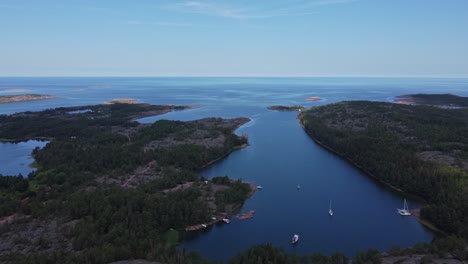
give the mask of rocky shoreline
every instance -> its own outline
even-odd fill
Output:
[[[29,94],[24,94],[20,95],[0,95],[0,103],[10,103],[27,101],[40,100],[57,98],[57,96],[49,95]]]

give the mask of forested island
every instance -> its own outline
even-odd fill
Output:
[[[396,97],[395,102],[402,104],[424,105],[428,105],[449,108],[464,107],[468,107],[468,97],[464,97],[451,94],[410,94],[408,95],[401,95]]]
[[[206,260],[194,253],[176,251],[178,232],[191,225],[202,224],[234,214],[255,189],[255,185],[245,183],[225,177],[218,177],[208,180],[199,174],[199,169],[214,161],[247,144],[247,137],[234,135],[233,130],[249,121],[248,117],[231,119],[209,118],[187,122],[161,120],[152,124],[139,124],[135,119],[176,110],[185,109],[189,106],[161,106],[141,104],[117,104],[59,108],[36,112],[26,112],[0,116],[0,140],[17,141],[32,139],[46,139],[50,142],[42,149],[37,148],[32,152],[37,164],[37,170],[26,177],[11,175],[0,177],[0,262],[41,263],[108,263],[114,261],[133,259],[145,259],[168,263],[189,263]]]
[[[267,109],[271,110],[284,111],[301,111],[306,108],[305,107],[298,105],[290,106],[275,105],[267,107]]]
[[[468,232],[468,108],[446,109],[429,106],[416,106],[386,103],[382,102],[350,101],[312,108],[299,113],[299,120],[308,134],[319,144],[347,160],[371,176],[399,191],[418,196],[426,201],[427,205],[421,208],[420,216],[424,223],[445,233],[440,243],[451,243],[447,250],[459,259],[468,259],[468,251],[466,241]]]
[[[0,95],[0,103],[6,103],[19,102],[26,101],[39,100],[48,99],[57,98],[57,96],[50,95],[30,94],[23,94],[19,95]]]

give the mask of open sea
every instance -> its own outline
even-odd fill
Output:
[[[244,204],[242,211],[256,210],[255,218],[245,220],[232,219],[231,223],[216,225],[196,233],[185,234],[179,247],[195,251],[214,260],[224,260],[256,244],[269,243],[302,255],[316,253],[332,254],[338,251],[350,256],[371,247],[384,252],[393,246],[407,247],[420,242],[430,242],[434,235],[412,217],[401,217],[395,209],[403,207],[403,199],[407,198],[410,208],[418,207],[418,202],[393,191],[371,179],[349,164],[314,143],[296,121],[297,112],[279,112],[266,109],[271,105],[301,105],[308,107],[348,100],[366,100],[392,102],[396,95],[420,93],[451,93],[468,97],[468,79],[422,78],[142,78],[84,78],[2,78],[0,80],[0,95],[31,93],[57,95],[57,99],[0,104],[0,114],[8,114],[25,111],[37,111],[50,108],[83,105],[98,104],[117,98],[134,98],[144,103],[161,104],[194,105],[198,108],[141,119],[140,122],[150,123],[160,119],[191,120],[207,117],[249,117],[251,121],[237,130],[236,134],[248,134],[250,146],[235,152],[200,173],[209,177],[226,175],[264,186]],[[43,147],[47,142],[29,141],[17,144],[0,143],[0,175],[28,174],[33,169],[28,165],[34,161],[29,155],[35,146]],[[299,243],[293,246],[290,240],[295,233],[300,235]],[[330,200],[333,201],[334,217],[329,217],[328,211]],[[318,95],[322,100],[310,103],[304,99]]]

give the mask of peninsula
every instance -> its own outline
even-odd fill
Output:
[[[180,255],[175,249],[179,233],[193,226],[207,228],[212,224],[237,213],[244,201],[256,191],[256,185],[223,177],[216,177],[210,180],[199,175],[199,169],[249,143],[247,137],[234,134],[234,130],[251,120],[242,117],[233,119],[209,118],[186,122],[161,120],[151,124],[142,124],[133,120],[151,115],[190,108],[183,106],[115,103],[117,104],[58,108],[37,112],[27,112],[0,116],[0,139],[12,141],[35,139],[48,139],[49,143],[42,149],[37,148],[32,152],[39,168],[26,179],[13,175],[0,177],[0,193],[2,200],[0,207],[0,262],[23,262],[33,258],[37,262],[48,260],[61,263],[86,261],[107,263],[118,260],[143,258],[172,263],[176,260],[187,263],[192,261],[194,254]],[[148,256],[149,248],[153,255]]]
[[[0,103],[9,103],[27,101],[37,100],[41,100],[48,99],[57,98],[57,96],[50,95],[30,94],[23,94],[19,95],[0,95]]]

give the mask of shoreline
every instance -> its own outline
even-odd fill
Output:
[[[239,150],[243,149],[251,145],[248,143],[244,144],[241,144],[243,145],[236,147],[235,146],[233,150],[220,157],[209,162],[199,168],[200,169],[204,169],[209,166],[225,158],[233,152]],[[233,131],[235,131],[241,127],[242,126],[252,121],[251,120],[250,118],[245,118],[244,116],[245,120],[245,121],[238,125]]]
[[[299,117],[300,114],[298,114],[296,119],[300,125],[309,137],[316,143],[320,146],[336,155],[337,156],[346,161],[363,172],[367,175],[376,180],[380,183],[391,189],[400,193],[408,194],[410,195],[412,194],[407,193],[400,189],[390,184],[383,181],[357,164],[352,160],[344,156],[340,153],[336,151],[319,140],[309,133],[301,121]]]
[[[402,190],[388,183],[383,181],[357,164],[352,160],[344,156],[330,147],[326,145],[322,142],[316,138],[310,133],[307,130],[302,122],[299,117],[301,113],[296,116],[296,119],[302,128],[305,133],[317,144],[321,147],[332,153],[350,164],[361,171],[368,176],[380,184],[390,189],[391,190],[401,194],[404,194],[415,197],[420,200],[424,201],[423,199],[410,193],[405,192]],[[419,214],[421,207],[412,209],[411,210],[417,210],[418,215],[412,214],[413,217],[421,224],[428,229],[437,234],[444,234],[446,233],[436,227],[431,223],[426,220],[421,218]]]
[[[228,218],[229,214],[225,212],[218,212],[214,215],[216,219],[212,219],[211,221],[201,224],[196,224],[188,226],[180,230],[181,231],[190,232],[197,231],[208,228],[213,225],[222,222],[224,218]],[[241,183],[246,184],[249,186],[250,190],[246,198],[243,203],[237,204],[233,204],[233,210],[236,211],[240,211],[242,208],[246,200],[250,199],[255,193],[257,190],[257,185],[252,182],[243,182]],[[240,219],[241,220],[245,220],[238,217],[240,214],[230,215],[232,217],[236,217]],[[252,210],[251,210],[251,212],[256,212]]]

